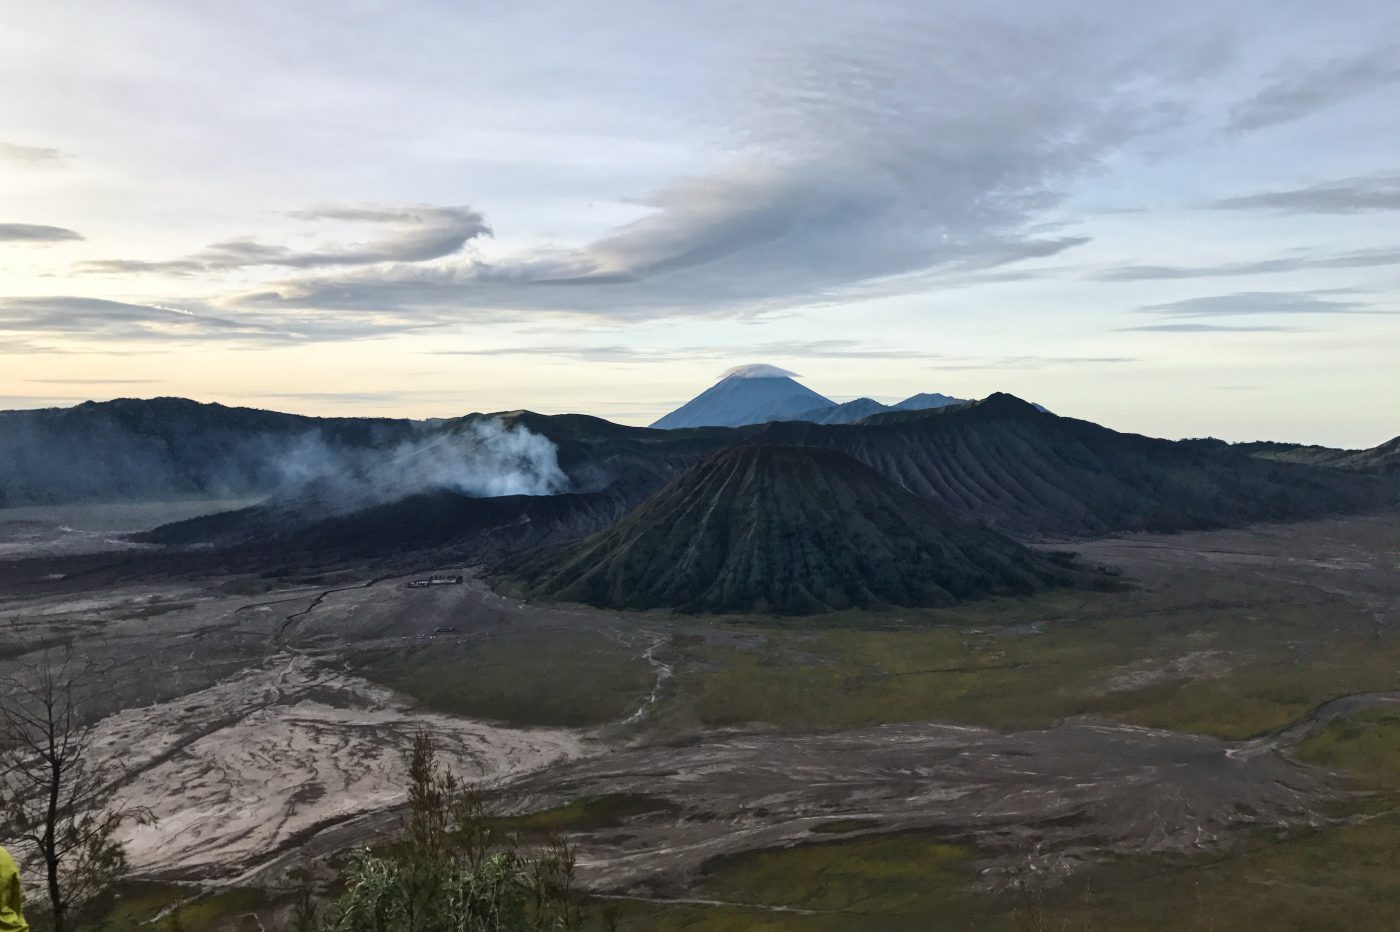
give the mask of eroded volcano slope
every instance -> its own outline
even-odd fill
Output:
[[[1375,509],[1397,500],[1395,483],[1299,463],[1272,462],[1241,454],[1221,444],[1165,440],[1114,431],[1093,423],[1046,413],[1011,395],[996,393],[979,402],[938,411],[880,414],[857,425],[823,425],[793,422],[768,424],[748,442],[823,447],[840,450],[950,512],[1020,536],[1089,536],[1126,531],[1156,532],[1212,529],[1268,521],[1288,521]]]
[[[530,596],[627,609],[670,608],[690,612],[762,612],[800,614],[852,607],[940,605],[982,596],[1033,593],[1053,586],[1088,582],[1091,576],[1063,560],[1031,550],[999,534],[959,520],[847,456],[831,450],[777,446],[746,446],[717,452],[678,478],[617,524],[578,543],[535,551],[502,564],[502,574]]]

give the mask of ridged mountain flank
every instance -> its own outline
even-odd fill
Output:
[[[889,479],[958,516],[1022,536],[1081,536],[1128,531],[1158,532],[1236,526],[1263,521],[1287,521],[1382,507],[1396,499],[1395,485],[1373,477],[1301,464],[1271,462],[1233,452],[1226,445],[1171,441],[1118,432],[1095,424],[1044,412],[1013,396],[997,393],[977,402],[923,411],[895,411],[873,416],[854,426],[791,422],[767,424],[748,435],[747,443],[833,448],[864,462]]]
[[[737,612],[804,614],[854,607],[935,606],[983,596],[1021,594],[1088,581],[1090,577],[1066,560],[1031,550],[998,533],[960,521],[847,456],[832,450],[778,446],[752,446],[723,450],[701,461],[612,527],[576,543],[526,553],[497,567],[506,585],[527,596],[625,609],[669,608],[686,612]]]

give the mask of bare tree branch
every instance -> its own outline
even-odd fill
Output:
[[[92,747],[93,723],[85,719],[83,704],[100,682],[101,670],[90,664],[78,664],[69,648],[57,660],[46,650],[26,676],[0,677],[0,816],[44,866],[52,927],[57,932],[68,932],[83,906],[127,873],[127,860],[117,833],[126,821],[153,822],[148,810],[123,807],[112,800]]]

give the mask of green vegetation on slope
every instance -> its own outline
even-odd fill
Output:
[[[1357,450],[1341,449],[1310,445],[1269,442],[1259,442],[1238,444],[1233,448],[1261,459],[1320,466],[1364,472],[1400,472],[1400,436],[1373,448]]]

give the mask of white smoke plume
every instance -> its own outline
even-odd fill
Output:
[[[569,481],[559,464],[554,442],[519,425],[507,427],[497,419],[473,422],[458,430],[442,432],[380,451],[332,449],[318,436],[307,436],[287,450],[279,467],[285,479],[279,497],[313,495],[320,506],[337,512],[395,500],[420,492],[447,490],[474,497],[557,494],[568,487]]]

